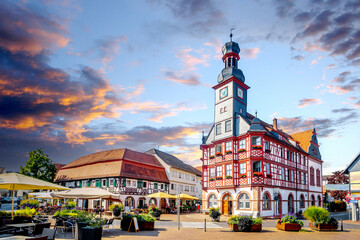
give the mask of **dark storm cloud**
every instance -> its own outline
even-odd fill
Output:
[[[276,2],[275,0],[276,10],[276,15],[280,17],[281,18],[283,18],[289,15],[289,13],[293,8],[295,5],[293,1],[291,0],[277,0]]]
[[[345,9],[354,10],[358,10],[356,9],[360,8],[360,0],[353,0],[355,1],[351,1],[347,3],[345,7],[347,8]]]
[[[345,38],[351,33],[352,29],[348,27],[343,27],[335,29],[331,32],[324,34],[320,37],[320,41],[324,43],[326,45],[331,45]]]
[[[314,15],[309,12],[302,12],[298,14],[294,17],[294,22],[306,22],[310,20],[313,16]]]
[[[306,37],[313,36],[317,34],[326,31],[330,24],[330,16],[333,15],[334,12],[327,10],[319,14],[309,26],[307,26],[300,37],[304,38]]]
[[[354,60],[356,58],[360,57],[360,45],[358,45],[355,49],[349,52],[350,53],[346,55],[346,58],[349,60]]]
[[[335,22],[338,24],[343,25],[347,25],[353,22],[354,20],[358,20],[360,16],[360,13],[347,12],[343,14],[336,18],[335,17]]]
[[[354,110],[355,109],[345,108],[341,108],[339,109],[333,109],[332,112],[335,113],[344,113],[353,112]]]
[[[293,133],[302,131],[313,128],[315,125],[317,133],[321,137],[329,137],[333,135],[339,127],[346,126],[346,125],[356,123],[359,117],[359,113],[352,111],[354,112],[349,112],[349,114],[343,117],[337,118],[325,118],[305,119],[301,117],[287,118],[283,118],[279,117],[279,123],[280,129],[285,129],[283,130],[290,132],[288,133]]]

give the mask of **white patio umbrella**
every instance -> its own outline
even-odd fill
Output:
[[[13,219],[14,197],[14,191],[17,190],[65,190],[69,189],[69,188],[41,180],[31,177],[27,176],[17,173],[8,173],[4,174],[0,174],[0,189],[4,189],[11,190],[12,192],[12,217]]]
[[[104,189],[91,187],[87,187],[83,188],[75,188],[67,191],[55,192],[49,194],[53,197],[61,198],[78,199],[97,199],[116,200],[120,200],[120,199],[119,195],[114,194]]]

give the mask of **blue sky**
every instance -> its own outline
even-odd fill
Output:
[[[1,1],[0,6],[0,93],[0,164],[11,170],[16,170],[27,162],[27,152],[41,147],[55,163],[68,163],[84,155],[103,150],[126,147],[134,150],[143,151],[156,147],[173,154],[192,165],[200,165],[200,143],[202,130],[209,131],[213,120],[214,93],[212,89],[223,66],[220,49],[229,38],[229,29],[234,28],[234,41],[238,42],[241,49],[239,66],[245,74],[245,83],[251,87],[248,93],[248,112],[254,114],[256,110],[262,120],[271,123],[273,117],[278,117],[280,127],[290,133],[309,129],[316,126],[326,173],[344,168],[360,151],[360,136],[359,115],[360,99],[359,95],[360,35],[360,1],[313,0],[307,1],[210,1],[204,0],[156,1]]]

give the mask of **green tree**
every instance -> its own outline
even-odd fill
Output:
[[[29,159],[26,164],[25,166],[21,166],[20,169],[20,173],[29,176],[46,181],[51,182],[53,182],[54,179],[56,174],[56,170],[57,170],[55,166],[50,159],[40,148],[37,149],[28,153],[29,157]]]

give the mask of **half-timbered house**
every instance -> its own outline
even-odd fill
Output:
[[[315,129],[291,135],[283,131],[279,127],[275,118],[272,125],[265,122],[247,112],[247,92],[250,87],[245,84],[245,77],[243,73],[238,67],[240,48],[236,42],[229,41],[222,48],[224,68],[218,77],[218,83],[213,88],[215,92],[214,124],[208,135],[203,137],[203,141],[200,147],[202,151],[203,185],[203,208],[219,207],[223,214],[233,214],[256,215],[267,217],[277,217],[290,212],[300,212],[310,205],[322,205],[322,191],[321,186],[322,162]]]

